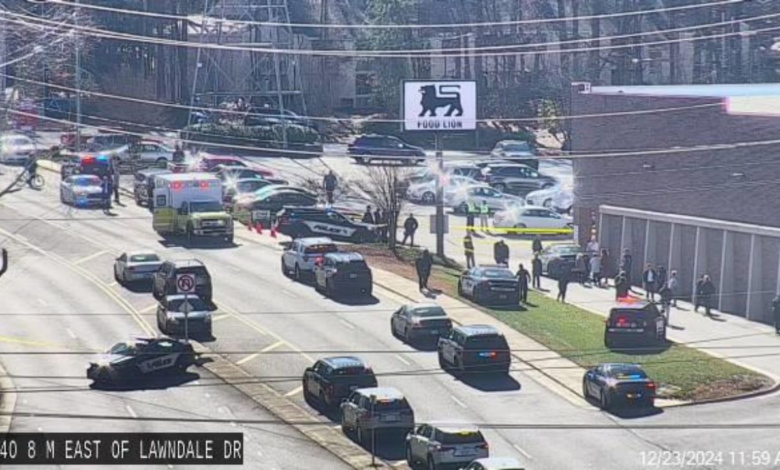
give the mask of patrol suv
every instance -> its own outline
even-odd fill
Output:
[[[177,276],[181,274],[192,274],[195,278],[195,292],[204,302],[211,303],[212,295],[212,284],[210,275],[204,264],[201,261],[194,259],[188,260],[177,260],[164,262],[153,278],[153,287],[152,291],[153,295],[158,301],[167,295],[173,295],[177,293],[177,285],[176,287]]]
[[[318,236],[327,236],[333,239],[361,243],[374,241],[377,237],[375,226],[354,221],[334,210],[310,207],[286,207],[277,214],[277,232],[295,238]]]
[[[456,326],[451,332],[448,337],[440,338],[438,345],[438,360],[441,368],[459,374],[470,372],[480,372],[496,371],[508,374],[511,363],[511,357],[506,339],[495,327],[488,325]]]
[[[326,296],[332,298],[340,295],[363,294],[370,298],[372,294],[372,273],[362,256],[358,253],[338,252],[340,253],[326,253],[320,261],[315,262],[314,277],[315,289],[324,292]]]
[[[307,402],[317,401],[319,405],[327,409],[331,409],[339,404],[342,400],[347,398],[355,389],[377,387],[377,380],[371,368],[358,358],[349,356],[326,358],[319,360],[311,367],[307,368],[304,374],[302,384],[304,397]]]
[[[320,237],[303,238],[292,241],[282,254],[281,263],[281,268],[284,275],[288,277],[291,273],[297,281],[301,282],[306,275],[313,276],[316,261],[322,261],[325,254],[338,252],[338,248],[330,238]]]
[[[342,431],[346,434],[355,433],[358,442],[363,445],[369,445],[373,434],[387,434],[392,433],[404,436],[413,430],[415,419],[415,415],[410,405],[402,393],[394,388],[384,387],[356,389],[347,400],[341,404],[341,411],[342,419],[341,423]]]
[[[421,424],[406,437],[406,459],[410,468],[416,468],[417,463],[424,463],[427,469],[434,470],[446,466],[460,466],[465,465],[477,458],[485,458],[489,456],[489,446],[479,429],[468,426],[449,427],[427,424]]]

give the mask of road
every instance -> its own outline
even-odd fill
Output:
[[[279,248],[253,233],[242,231],[233,248],[206,247],[188,250],[174,243],[163,242],[152,230],[148,211],[131,205],[116,208],[113,218],[98,211],[69,210],[60,205],[52,175],[44,192],[25,190],[4,197],[0,209],[0,237],[11,251],[12,261],[22,257],[0,284],[3,351],[101,348],[144,330],[125,309],[128,304],[149,324],[154,325],[151,295],[114,286],[110,267],[115,254],[126,249],[150,248],[167,258],[200,258],[212,273],[219,312],[215,313],[215,341],[203,344],[226,357],[253,376],[265,378],[274,390],[331,426],[337,417],[320,415],[305,404],[300,393],[300,375],[317,357],[352,352],[370,361],[382,385],[395,386],[406,394],[420,421],[510,424],[578,425],[609,427],[618,424],[684,424],[706,422],[748,422],[759,416],[768,420],[780,418],[775,397],[749,402],[667,410],[657,415],[636,419],[605,414],[584,403],[562,397],[520,372],[513,372],[510,379],[460,381],[440,372],[433,352],[414,349],[391,337],[388,317],[406,299],[377,287],[371,302],[339,303],[322,297],[311,288],[282,277],[279,271]],[[0,358],[9,373],[37,376],[15,380],[15,387],[77,387],[78,391],[66,393],[20,393],[16,411],[99,414],[153,416],[187,417],[195,413],[216,418],[273,419],[256,402],[226,386],[204,386],[216,380],[201,368],[192,369],[198,380],[158,390],[106,393],[90,390],[82,377],[85,357],[70,355],[4,356]],[[590,430],[544,429],[486,429],[492,455],[515,455],[529,469],[644,469],[642,457],[663,450],[723,451],[780,450],[772,432],[743,431],[594,429]],[[246,461],[252,469],[271,461],[271,468],[343,468],[340,462],[287,427],[242,428],[254,446]],[[156,423],[106,421],[106,431],[237,430],[229,425]],[[71,422],[60,419],[16,418],[12,430],[64,430]],[[403,457],[401,446],[385,444],[377,450],[382,458],[397,464]],[[739,468],[727,464],[710,468]],[[0,177],[0,187],[8,180]]]

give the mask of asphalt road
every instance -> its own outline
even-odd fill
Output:
[[[304,403],[300,390],[300,375],[317,357],[353,352],[370,361],[382,384],[397,387],[406,394],[420,421],[521,424],[612,426],[618,424],[671,424],[747,422],[780,418],[776,397],[728,404],[667,410],[654,416],[613,416],[580,402],[566,399],[520,372],[513,372],[510,379],[457,380],[439,371],[434,352],[416,350],[391,337],[388,317],[405,299],[377,287],[373,301],[345,304],[326,299],[309,287],[284,278],[279,271],[279,249],[253,233],[243,232],[234,247],[205,247],[188,250],[174,242],[164,242],[152,231],[149,212],[131,205],[116,208],[113,218],[98,211],[69,210],[60,205],[53,176],[43,192],[24,190],[3,198],[0,210],[0,229],[25,238],[9,241],[3,231],[0,236],[10,246],[12,259],[23,258],[0,283],[3,301],[0,307],[4,350],[45,349],[36,342],[61,346],[99,348],[141,331],[140,325],[117,304],[127,302],[150,324],[154,326],[151,295],[112,285],[111,264],[115,253],[127,249],[150,248],[169,258],[199,257],[212,272],[219,311],[215,313],[215,342],[204,343],[254,376],[268,378],[270,386],[323,421],[336,425],[335,417],[320,415]],[[485,430],[493,455],[514,455],[529,469],[604,469],[627,470],[652,468],[648,458],[662,450],[727,452],[780,451],[774,431],[708,430],[549,429],[511,430]],[[90,391],[47,393],[20,394],[17,410],[97,413],[127,415],[129,405],[137,415],[158,414],[175,418],[197,413],[209,416],[268,416],[253,401],[225,387],[196,387],[193,382],[157,390],[117,393]],[[251,451],[246,463],[258,468],[270,458],[272,468],[340,468],[340,463],[287,427],[275,427],[269,430],[246,430],[262,457]],[[0,356],[9,373],[52,377],[15,380],[16,387],[87,386],[86,380],[57,377],[83,375],[84,357],[47,355],[43,356]],[[13,430],[60,430],[64,420],[15,419]],[[134,421],[106,424],[121,430],[175,430],[185,428],[174,423],[149,425]],[[393,462],[403,459],[401,446],[380,445],[379,456]],[[97,277],[110,294],[83,275],[81,269]],[[201,385],[211,379],[202,369],[194,369]],[[31,248],[30,244],[68,261],[64,263]],[[706,468],[742,468],[727,462]],[[48,318],[21,313],[53,313]],[[90,312],[110,315],[86,316]]]

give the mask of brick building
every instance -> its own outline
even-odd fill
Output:
[[[571,96],[571,114],[576,115],[604,114],[608,116],[571,120],[570,127],[574,166],[575,220],[582,242],[586,238],[593,223],[597,224],[602,244],[612,252],[614,261],[624,249],[630,249],[634,257],[634,279],[639,279],[641,268],[647,261],[679,270],[685,294],[690,295],[698,275],[708,273],[719,288],[718,305],[722,310],[759,319],[766,318],[769,302],[780,289],[778,274],[780,263],[780,191],[780,85],[703,85],[687,86],[591,87],[587,84],[573,85]]]

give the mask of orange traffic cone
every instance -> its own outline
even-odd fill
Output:
[[[270,235],[272,238],[276,238],[276,229],[273,225],[271,229]]]
[[[263,231],[262,223],[258,222],[257,221],[255,229],[259,235],[262,235],[262,229]]]

